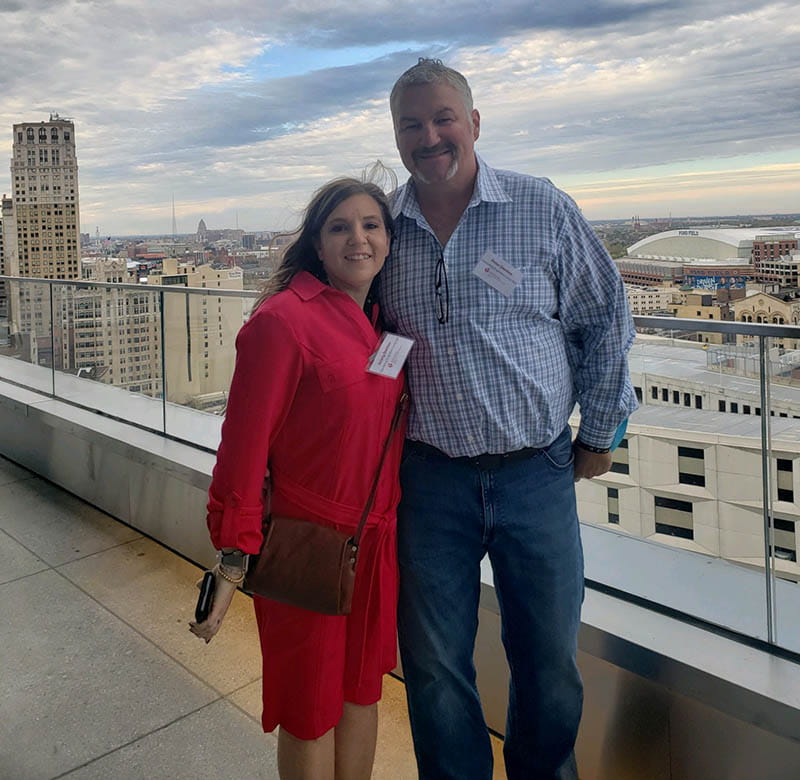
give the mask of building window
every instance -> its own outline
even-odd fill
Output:
[[[678,470],[679,474],[678,479],[679,483],[705,487],[704,449],[678,446]]]
[[[611,472],[623,474],[629,474],[629,460],[628,443],[627,439],[623,439],[618,446],[612,453],[612,462],[610,470]]]
[[[642,388],[638,386],[634,387],[635,394],[637,401],[642,402]]]
[[[780,559],[795,562],[797,561],[795,525],[794,521],[776,518],[774,520],[774,556]]]
[[[669,391],[667,388],[663,388],[661,393],[663,402],[668,402],[669,400]]]
[[[684,393],[683,396],[683,402],[684,406],[689,407],[691,406],[691,394],[689,393]]]
[[[738,413],[738,403],[736,402],[731,402],[730,409],[731,413]]]
[[[670,498],[655,496],[655,532],[686,539],[693,539],[693,503]]]
[[[607,501],[608,523],[613,524],[619,524],[619,513],[618,492],[618,488],[607,488]]]
[[[750,414],[751,412],[751,407],[748,405],[743,405],[743,413],[746,414]]]
[[[679,404],[680,402],[680,395],[679,391],[673,391],[672,393],[673,403],[675,404]]]
[[[722,412],[726,412],[726,402],[723,400],[719,400],[718,403],[718,411]]]
[[[794,502],[793,479],[793,461],[790,459],[776,458],[777,474],[777,498],[781,501]]]
[[[695,408],[699,409],[703,409],[702,400],[702,396],[698,395],[695,395],[694,399],[695,403]]]
[[[658,398],[658,390],[657,386],[651,386],[651,396],[654,400]]]

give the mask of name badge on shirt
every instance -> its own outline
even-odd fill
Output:
[[[396,334],[386,332],[382,336],[377,351],[371,356],[367,365],[367,371],[379,375],[395,379],[399,374],[415,341]]]
[[[522,280],[522,271],[509,264],[489,249],[481,258],[473,270],[473,274],[484,281],[503,295],[508,298],[512,296],[516,288]]]

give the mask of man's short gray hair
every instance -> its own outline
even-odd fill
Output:
[[[447,66],[439,59],[419,58],[418,63],[410,68],[402,74],[393,86],[390,96],[390,107],[393,119],[397,118],[398,105],[403,92],[409,87],[431,84],[445,83],[456,89],[461,96],[468,114],[473,111],[473,100],[470,87],[465,77],[459,72]]]

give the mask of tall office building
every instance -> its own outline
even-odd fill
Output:
[[[14,208],[18,242],[17,253],[18,275],[62,279],[76,279],[80,277],[80,266],[78,176],[73,122],[51,115],[50,122],[22,123],[13,126],[13,155],[11,163]]]
[[[3,202],[3,217],[5,268],[8,275],[68,280],[80,278],[80,243],[78,169],[75,151],[74,123],[52,114],[47,122],[14,124],[11,169],[13,200],[10,210]],[[55,300],[53,307],[57,325],[50,341],[51,305],[47,290],[41,285],[8,285],[8,303],[11,334],[34,345],[39,357],[36,361],[64,369],[72,369],[73,355],[71,318]]]

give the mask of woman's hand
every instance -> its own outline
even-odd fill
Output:
[[[216,582],[210,611],[206,620],[201,623],[190,621],[190,631],[197,637],[204,639],[207,644],[217,633],[233,598],[237,586],[222,577],[216,571]]]

